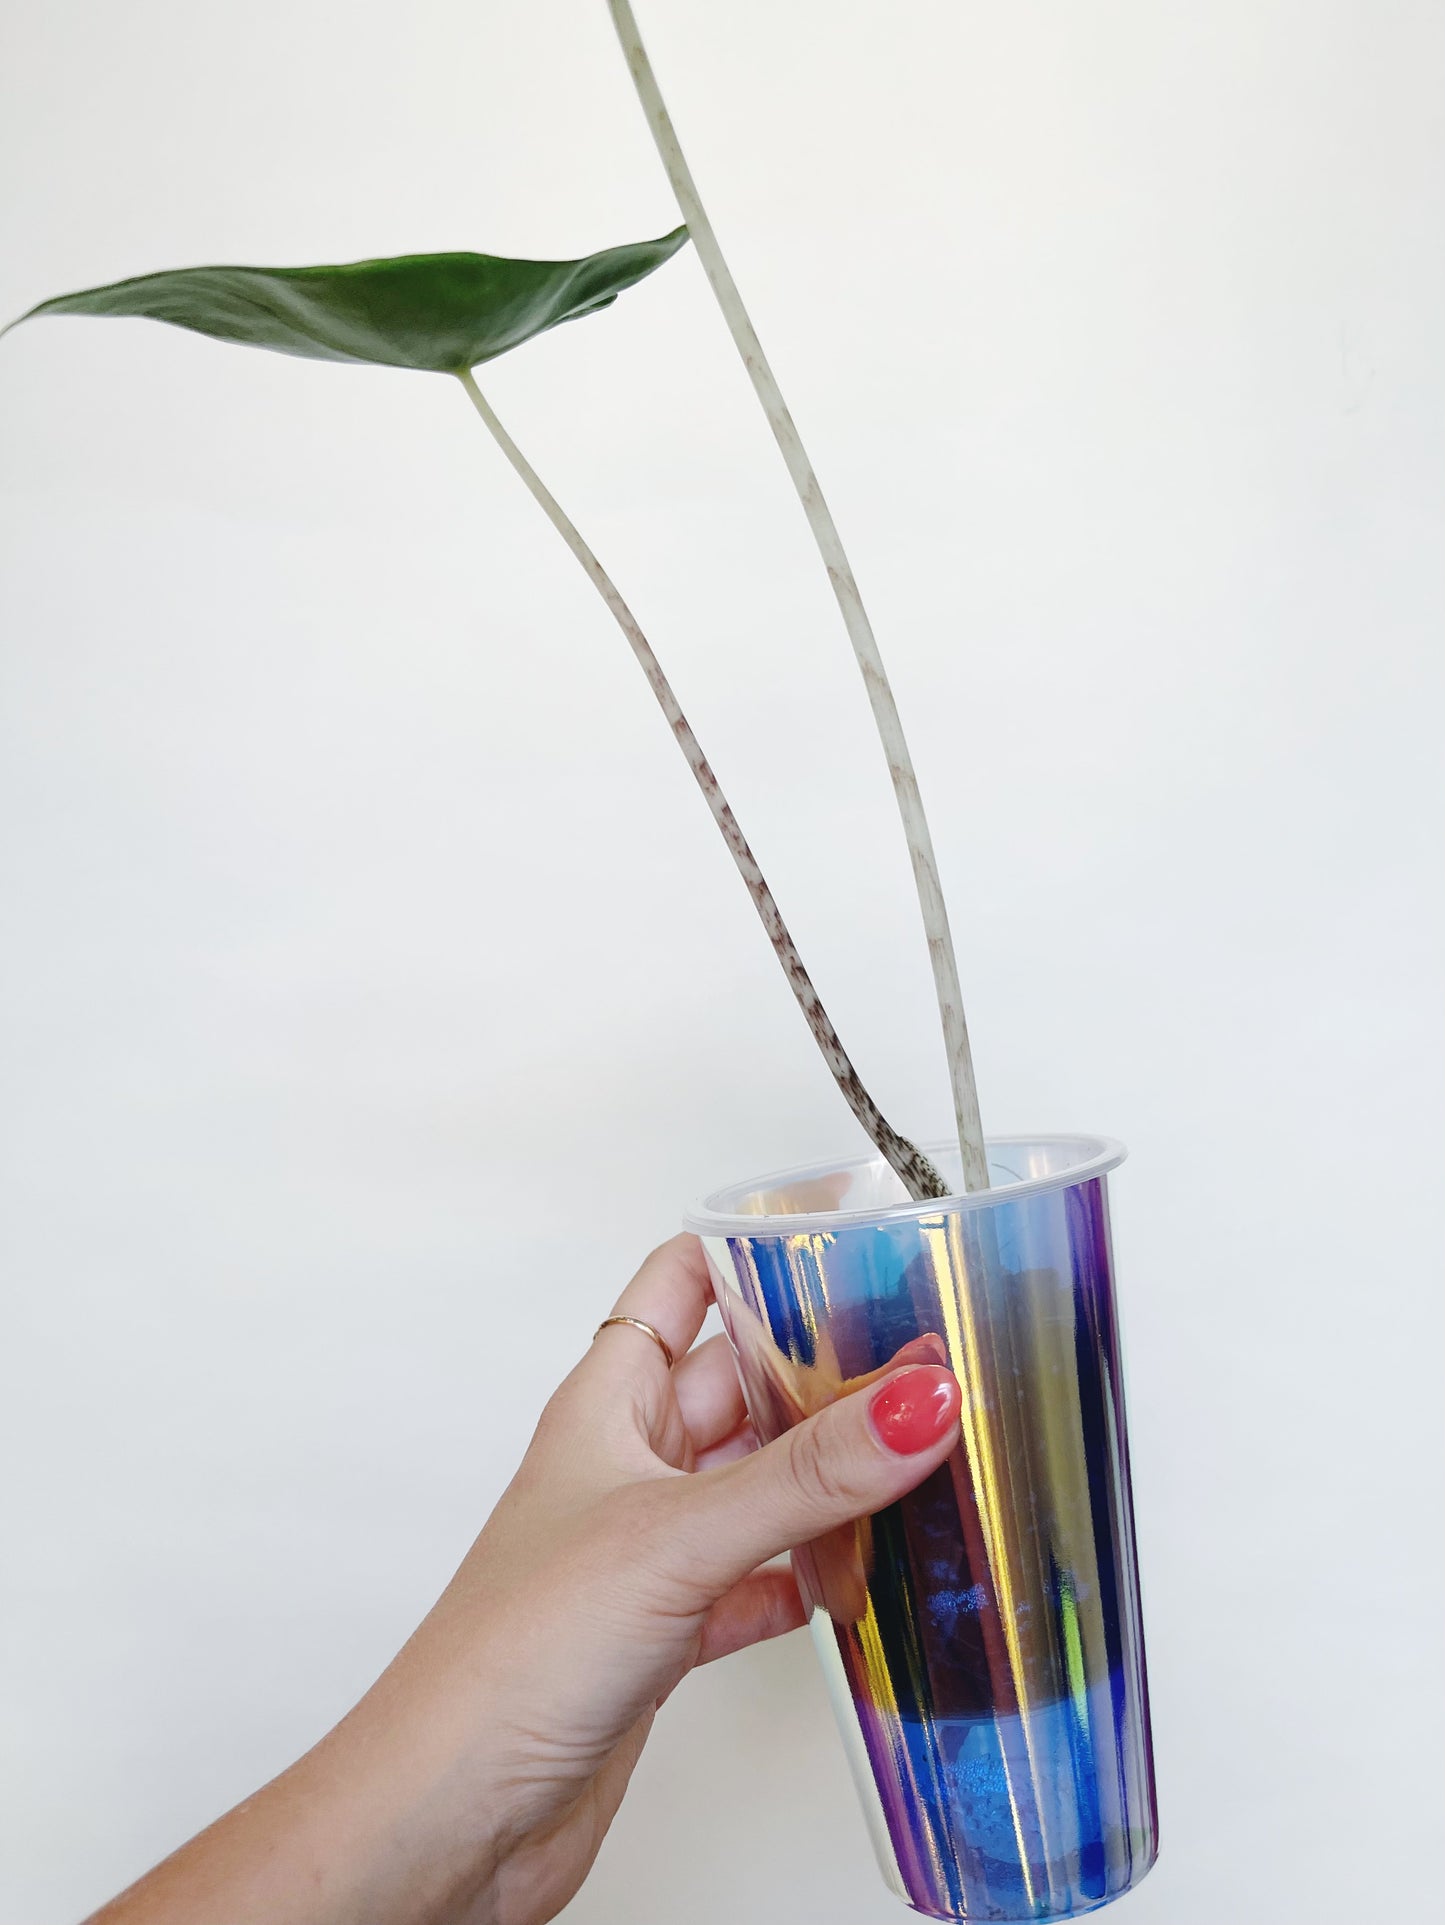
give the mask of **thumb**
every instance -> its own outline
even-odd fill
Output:
[[[913,1489],[946,1458],[958,1440],[962,1393],[953,1373],[939,1366],[917,1366],[895,1371],[867,1391],[845,1396],[745,1459],[686,1479],[686,1522],[678,1537],[686,1541],[689,1576],[719,1595],[766,1560],[859,1517],[877,1512]]]

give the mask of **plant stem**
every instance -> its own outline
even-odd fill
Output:
[[[916,1201],[948,1195],[947,1184],[927,1157],[890,1126],[860,1080],[809,976],[770,889],[669,682],[634,615],[588,544],[516,445],[481,392],[470,370],[456,376],[500,449],[595,586],[633,650],[730,851],[805,1018],[831,1072],[854,1115]]]
[[[643,44],[629,0],[608,0],[610,12],[653,137],[708,279],[770,425],[816,541],[859,664],[890,771],[907,842],[927,938],[946,1051],[966,1189],[973,1191],[989,1188],[976,1085],[955,957],[932,841],[898,711],[877,644],[835,522],[704,209]]]

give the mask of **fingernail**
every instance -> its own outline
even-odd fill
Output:
[[[891,1368],[898,1369],[915,1365],[932,1364],[946,1367],[948,1362],[947,1346],[941,1336],[934,1333],[925,1333],[905,1343],[894,1355]]]
[[[961,1388],[951,1372],[938,1366],[918,1366],[903,1370],[880,1386],[869,1399],[868,1415],[876,1437],[886,1450],[899,1455],[913,1455],[935,1444],[957,1420],[961,1406]]]

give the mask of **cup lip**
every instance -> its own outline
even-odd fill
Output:
[[[1059,1189],[1071,1188],[1107,1174],[1123,1161],[1128,1152],[1121,1140],[1077,1132],[1031,1132],[986,1137],[986,1149],[991,1152],[1016,1147],[1069,1146],[1081,1152],[1076,1162],[1045,1176],[996,1185],[987,1190],[872,1209],[769,1215],[718,1208],[720,1200],[746,1189],[762,1189],[856,1169],[882,1160],[878,1151],[795,1166],[740,1184],[731,1184],[693,1203],[684,1214],[683,1228],[702,1237],[813,1234],[862,1225],[881,1225],[977,1211]],[[923,1146],[929,1156],[956,1148],[956,1143],[943,1142]]]

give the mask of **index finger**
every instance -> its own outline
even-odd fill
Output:
[[[633,1319],[650,1326],[664,1339],[675,1361],[685,1355],[698,1334],[713,1299],[711,1280],[699,1240],[690,1234],[679,1234],[652,1252],[617,1301],[611,1315]],[[630,1372],[637,1365],[641,1349],[651,1353],[660,1369],[667,1367],[661,1349],[645,1332],[624,1324],[600,1330],[594,1355],[604,1363],[614,1358]]]

